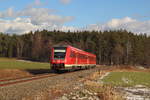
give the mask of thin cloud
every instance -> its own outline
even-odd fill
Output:
[[[35,5],[38,6],[42,5],[41,1],[39,0],[35,0]]]
[[[64,26],[65,23],[75,20],[73,16],[64,16],[53,14],[54,10],[46,8],[40,8],[28,7],[20,11],[14,11],[13,7],[10,8],[9,7],[6,11],[0,12],[0,32],[8,33],[12,33],[21,34],[26,33],[30,31],[41,30],[45,29],[50,30],[55,30],[53,29],[64,31],[69,31],[67,30],[73,31],[77,31],[77,30],[81,31],[86,30],[92,31],[93,30],[101,31],[108,30],[114,30],[125,29],[125,30],[140,34],[141,33],[147,33],[149,36],[150,34],[150,20],[144,21],[140,21],[136,19],[130,17],[126,17],[119,19],[115,19],[115,18],[105,23],[101,24],[93,24],[89,25],[85,28],[80,28],[69,26]],[[38,3],[40,1],[37,1],[37,5]]]
[[[138,34],[143,33],[148,33],[146,34],[150,35],[150,20],[146,21],[139,21],[135,19],[128,17],[124,17],[126,18],[118,19],[113,19],[103,24],[96,24],[88,25],[86,28],[86,30],[91,30],[89,31],[96,30],[101,31],[110,30],[114,30],[125,29],[125,30],[133,32]]]
[[[59,1],[63,4],[68,4],[72,1],[70,0],[61,0]]]
[[[53,14],[54,11],[52,9],[44,8],[29,8],[29,7],[19,11],[14,11],[13,8],[9,8],[5,11],[4,12],[0,12],[0,32],[9,33],[23,34],[24,33],[32,30],[33,31],[39,29],[46,29],[50,30],[55,26],[62,26],[67,22],[69,22],[75,19],[74,18],[73,16],[64,16]],[[8,20],[4,19],[7,18],[8,18]]]

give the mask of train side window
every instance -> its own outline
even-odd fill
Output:
[[[84,59],[84,55],[83,54],[79,54],[79,58],[82,59]]]
[[[83,59],[83,55],[81,53],[81,59]]]
[[[79,54],[79,56],[77,56],[81,59],[87,59],[87,56],[83,54]]]
[[[70,57],[74,58],[72,57],[75,57],[75,53],[72,51],[71,50]]]
[[[81,54],[78,54],[78,58],[81,58]]]

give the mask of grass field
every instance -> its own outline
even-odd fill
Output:
[[[0,69],[50,69],[50,64],[48,63],[32,62],[28,61],[18,60],[14,58],[0,58]]]
[[[128,86],[143,85],[149,87],[150,87],[150,73],[148,72],[112,72],[107,76],[102,79],[102,80],[105,84],[109,84],[115,86]]]

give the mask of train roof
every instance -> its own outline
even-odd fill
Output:
[[[70,48],[75,50],[80,51],[83,53],[88,54],[92,56],[95,56],[96,58],[96,55],[85,51],[77,48],[70,45],[55,45],[52,47],[70,47]]]
[[[85,51],[71,46],[69,46],[69,47],[78,51],[81,51],[83,53],[88,54],[92,56],[96,56],[96,55]]]
[[[70,45],[55,45],[52,47],[68,47]]]

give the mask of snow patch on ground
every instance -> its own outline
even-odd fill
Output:
[[[144,87],[146,86],[138,85],[134,87],[129,87],[123,88],[125,87],[119,87],[119,90],[125,95],[123,97],[127,100],[150,100],[150,88]]]
[[[104,78],[110,74],[110,72],[108,72],[106,73],[100,77],[100,80],[104,79]]]
[[[36,63],[45,64],[44,62],[38,62],[27,60],[16,60],[20,62],[32,63]]]
[[[139,69],[146,70],[143,66],[135,66]]]
[[[150,88],[147,87],[142,85],[137,85],[133,87],[116,87],[116,89],[120,91],[120,93],[124,94],[123,95],[123,98],[126,100],[150,100]],[[103,79],[111,73],[109,72],[106,73],[102,76],[100,78],[100,83],[103,83],[102,79]],[[127,78],[123,77],[122,80],[123,82],[127,83],[127,84],[132,82],[132,80],[130,80]]]
[[[109,72],[106,73],[100,77],[99,82],[103,84],[102,78],[103,79],[111,73]]]
[[[16,61],[24,62],[28,62],[29,63],[33,61],[23,60],[18,60]]]
[[[128,83],[126,84],[133,82],[127,78],[123,77],[122,80],[124,83]]]

